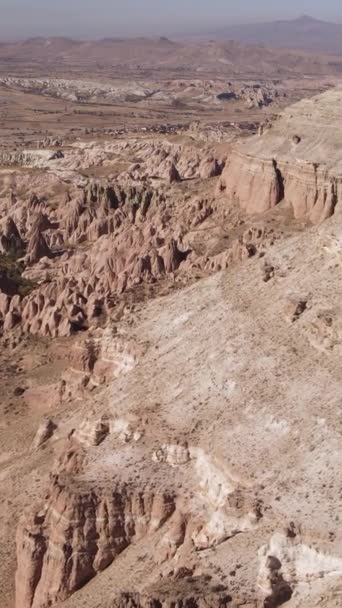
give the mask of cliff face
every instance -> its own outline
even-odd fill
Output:
[[[264,212],[273,208],[284,199],[291,205],[295,219],[305,219],[315,224],[319,223],[332,216],[336,205],[342,199],[342,177],[335,176],[324,167],[320,167],[313,163],[299,163],[292,165],[287,162],[278,162],[274,159],[268,160],[259,159],[244,155],[238,150],[233,153],[226,167],[219,186],[221,191],[225,191],[230,198],[237,201],[241,208],[251,214]]]
[[[265,212],[284,200],[292,207],[295,218],[318,224],[332,215],[342,195],[342,168],[339,156],[339,126],[342,111],[338,96],[342,89],[337,88],[315,98],[302,101],[286,110],[273,126],[236,148],[226,164],[219,186],[219,191],[224,191],[229,198],[237,201],[241,208],[252,214]]]
[[[256,495],[257,489],[244,488],[200,449],[180,444],[161,446],[152,457],[153,466],[170,468],[167,478],[168,484],[152,485],[107,479],[103,482],[86,479],[91,451],[100,445],[102,450],[109,450],[113,459],[110,441],[93,442],[92,446],[81,433],[62,453],[56,464],[56,472],[52,476],[51,486],[44,505],[27,512],[21,518],[17,533],[16,608],[47,608],[66,599],[114,562],[117,557],[130,546],[153,539],[153,552],[154,568],[186,570],[193,553],[202,551],[221,544],[228,539],[257,528],[263,516],[260,502]],[[195,484],[191,496],[179,491],[179,483],[186,471]],[[107,424],[119,441],[117,425],[113,421]],[[126,432],[125,443],[140,441],[136,436],[130,439]],[[89,420],[87,427],[97,428],[96,422]],[[107,460],[101,454],[98,465]],[[160,530],[159,541],[156,534]],[[204,604],[198,596],[199,604]]]
[[[281,185],[281,180],[274,160],[262,160],[243,154],[236,150],[228,161],[220,182],[219,188],[225,191],[231,198],[239,203],[240,207],[250,213],[262,213],[272,208],[279,203],[283,195],[283,191]]]
[[[17,607],[22,608],[46,608],[58,601],[64,600],[110,564],[131,542],[155,531],[171,516],[175,509],[174,498],[170,495],[148,491],[134,492],[124,485],[117,486],[107,492],[99,490],[80,491],[71,490],[56,480],[53,485],[47,504],[43,509],[23,518],[17,532],[18,566],[16,581]]]
[[[284,195],[286,199],[292,206],[295,218],[300,219],[308,218],[313,223],[319,223],[332,216],[334,212],[336,204],[342,200],[342,177],[336,176],[325,167],[313,163],[292,165],[283,163],[279,163],[280,171],[283,177],[284,189]]]

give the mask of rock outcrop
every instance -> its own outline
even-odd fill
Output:
[[[39,214],[36,219],[33,225],[30,238],[27,249],[26,260],[29,265],[33,265],[40,261],[41,258],[46,257],[50,257],[51,253],[50,249],[47,244],[43,232],[50,224],[45,216]]]
[[[46,443],[52,436],[57,428],[57,426],[52,419],[46,419],[40,425],[36,434],[33,445],[34,449],[38,449]]]
[[[172,495],[159,493],[145,488],[138,491],[127,486],[113,483],[110,490],[72,489],[57,478],[54,482],[48,501],[42,509],[23,519],[17,532],[18,566],[16,578],[16,586],[17,608],[47,608],[57,602],[65,599],[105,568],[132,542],[156,531],[166,522],[175,510],[175,501]]]
[[[241,208],[250,213],[261,213],[273,208],[283,199],[283,192],[280,174],[276,164],[275,160],[261,160],[257,157],[244,155],[239,151],[234,151],[227,163],[218,189],[226,190],[226,194],[239,204]]]
[[[258,585],[265,596],[264,604],[265,608],[274,608],[283,604],[290,600],[293,593],[293,589],[296,585],[318,580],[325,577],[339,577],[342,573],[342,557],[327,555],[303,543],[298,535],[292,530],[286,535],[278,533],[273,536],[268,546],[262,547],[259,552],[260,567],[258,581]]]
[[[185,567],[185,580],[178,579],[168,582],[161,582],[157,585],[142,592],[120,592],[113,600],[110,608],[224,608],[226,607],[233,608],[237,605],[227,590],[222,585],[222,588],[215,588],[215,585],[210,585],[204,577],[191,577],[189,572]]]
[[[331,216],[342,197],[342,171],[339,154],[339,131],[336,127],[340,120],[342,114],[340,101],[341,89],[337,88],[314,98],[302,100],[297,104],[286,109],[273,126],[260,136],[256,136],[233,150],[222,176],[218,191],[223,191],[249,213],[260,213],[269,210],[283,200],[291,206],[296,219],[319,223]]]
[[[7,215],[4,219],[0,228],[0,252],[18,257],[21,255],[24,249],[24,244],[22,240],[17,227],[15,223],[11,217]]]

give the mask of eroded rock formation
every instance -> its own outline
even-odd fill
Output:
[[[23,519],[18,529],[17,542],[19,560],[16,581],[17,608],[46,608],[67,597],[81,587],[99,572],[104,569],[132,542],[159,529],[170,517],[175,509],[174,496],[156,492],[151,489],[132,490],[129,486],[115,485],[108,491],[97,489],[96,491],[70,488],[57,478],[54,482],[46,507]]]
[[[184,580],[179,579],[169,583],[161,583],[141,593],[137,592],[122,592],[115,597],[112,602],[111,608],[202,608],[225,608],[227,605],[230,608],[235,608],[236,604],[225,588],[217,589],[214,585],[210,586],[204,577],[190,578],[191,571],[184,570],[184,575],[189,577]]]
[[[260,251],[277,238],[272,229],[254,227],[238,231],[238,236],[230,240],[223,234],[215,237],[215,222],[225,222],[227,211],[224,204],[217,204],[211,195],[207,198],[180,196],[176,189],[168,191],[161,187],[139,186],[92,180],[82,190],[82,196],[78,190],[59,198],[57,209],[51,209],[43,198],[32,194],[26,203],[18,201],[12,211],[21,227],[20,247],[26,252],[23,276],[29,283],[29,287],[11,307],[11,313],[15,311],[15,317],[7,318],[6,327],[20,325],[24,332],[54,337],[67,336],[95,325],[113,309],[120,299],[124,299],[129,292],[138,288],[176,280],[185,282],[198,273],[215,272]],[[198,241],[200,227],[208,225],[208,236],[213,230],[213,242]],[[12,225],[12,234],[19,240],[13,219],[5,220]],[[232,224],[239,227],[238,213],[232,220]],[[4,313],[1,320],[5,323]]]

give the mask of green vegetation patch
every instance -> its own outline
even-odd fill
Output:
[[[12,292],[10,295],[14,295],[15,292],[25,298],[36,286],[35,282],[25,278],[22,275],[25,268],[24,264],[17,259],[15,255],[1,254],[0,252],[0,289],[2,281],[4,284],[4,290],[6,293],[6,288]]]

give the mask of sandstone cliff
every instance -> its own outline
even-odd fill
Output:
[[[340,134],[338,126],[342,114],[340,101],[341,89],[337,88],[314,98],[303,100],[297,104],[286,109],[277,121],[246,142],[236,148],[226,164],[218,190],[224,192],[250,214],[268,211],[283,200],[292,207],[295,219],[318,223],[331,216],[342,197],[342,167],[340,157]]]
[[[19,562],[16,578],[17,582],[17,606],[24,608],[47,608],[58,601],[64,599],[81,587],[99,572],[107,567],[131,542],[155,531],[170,517],[175,509],[174,498],[170,495],[159,493],[155,494],[152,490],[143,489],[139,492],[126,487],[112,485],[109,491],[87,489],[72,490],[56,479],[52,487],[47,506],[29,518],[25,517],[19,526],[17,535]]]

